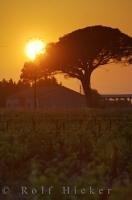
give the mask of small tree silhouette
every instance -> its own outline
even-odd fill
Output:
[[[27,82],[31,84],[34,88],[34,108],[37,108],[37,80],[39,80],[43,75],[41,68],[38,64],[37,66],[35,62],[26,62],[24,65],[24,66],[21,71],[21,75],[20,78],[24,81],[22,82]]]
[[[44,70],[39,63],[39,62],[35,61],[37,62],[33,61],[35,62],[26,62],[24,65],[24,66],[21,71],[20,79],[24,85],[27,84],[27,87],[29,83],[30,87],[33,87],[34,95],[34,108],[37,108],[37,88],[40,87],[48,86],[52,85],[56,85],[58,84],[56,78],[51,76],[46,70],[46,69]]]
[[[102,26],[92,26],[86,28],[80,29],[66,35],[60,38],[58,42],[50,44],[47,48],[47,53],[43,60],[42,66],[45,68],[48,67],[49,72],[62,72],[66,74],[70,77],[76,78],[80,80],[82,84],[88,106],[92,106],[92,98],[90,82],[91,75],[94,70],[100,66],[113,62],[122,61],[127,61],[132,54],[132,38],[123,33],[119,30],[108,27]]]

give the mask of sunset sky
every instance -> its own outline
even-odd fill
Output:
[[[22,66],[27,59],[25,52],[25,47],[28,41],[33,38],[39,38],[47,43],[52,41],[53,42],[57,40],[61,36],[76,29],[99,24],[118,28],[125,33],[132,36],[132,11],[132,1],[130,0],[69,0],[0,0],[0,28],[1,26],[0,35],[0,79],[5,78],[7,79],[12,78],[15,80],[18,80]],[[132,66],[126,67],[119,65],[114,65],[110,67],[108,66],[99,69],[94,72],[92,78],[92,87],[97,89],[100,93],[132,93]],[[65,80],[61,79],[64,85],[71,87],[74,89],[79,90],[79,83],[75,80]]]

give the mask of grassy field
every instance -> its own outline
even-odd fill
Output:
[[[131,190],[132,186],[132,109],[104,109],[85,109],[83,110],[73,110],[63,111],[49,110],[45,111],[39,110],[34,111],[24,110],[18,110],[14,111],[8,110],[1,110],[0,113],[0,199],[9,200],[21,199],[36,200],[73,200],[77,199],[82,200],[104,200],[108,199],[113,200],[131,200],[132,192]],[[3,186],[8,186],[9,191],[5,194],[3,194]],[[50,186],[53,186],[51,193],[51,195],[48,193]],[[42,186],[45,186],[45,190],[42,195]],[[22,186],[25,186],[25,190],[22,194]],[[108,192],[108,188],[112,189],[109,196]],[[68,186],[70,191],[64,193],[64,189],[68,190]],[[75,186],[77,189],[77,195],[75,192]],[[90,187],[92,188],[92,192],[90,192]]]

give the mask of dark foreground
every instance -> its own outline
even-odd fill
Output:
[[[69,111],[13,111],[1,110],[0,113],[0,199],[5,200],[26,200],[81,200],[108,200],[131,200],[132,194],[132,110],[122,109],[124,110],[103,110],[85,109],[87,110]]]

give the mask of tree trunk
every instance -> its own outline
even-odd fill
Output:
[[[37,107],[37,80],[35,78],[34,83],[34,109],[38,108]]]
[[[82,80],[81,81],[83,89],[86,99],[86,103],[87,107],[92,107],[93,106],[92,97],[92,92],[90,83],[91,73],[93,72],[88,72],[86,73],[85,71],[85,74]]]

